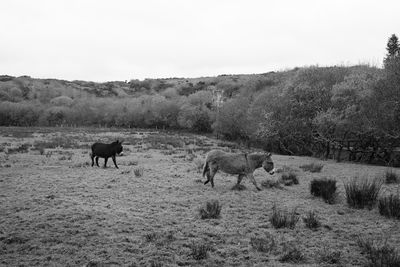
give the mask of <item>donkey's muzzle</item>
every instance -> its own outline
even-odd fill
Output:
[[[270,171],[269,172],[270,175],[273,175],[275,172],[275,168]]]

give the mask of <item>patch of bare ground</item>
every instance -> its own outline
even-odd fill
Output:
[[[357,243],[359,237],[380,239],[384,237],[388,244],[394,247],[400,247],[400,220],[380,216],[377,208],[370,209],[354,209],[347,206],[343,182],[352,177],[371,177],[382,176],[387,170],[383,167],[321,161],[310,158],[273,155],[276,168],[296,168],[313,162],[324,165],[321,173],[298,170],[300,183],[285,187],[281,190],[265,187],[258,193],[251,182],[243,179],[244,190],[231,190],[236,182],[236,177],[219,173],[215,177],[215,188],[204,184],[199,169],[207,151],[219,145],[228,151],[237,151],[237,147],[205,137],[172,133],[136,132],[132,130],[109,131],[105,129],[13,128],[0,128],[0,144],[3,149],[0,153],[0,266],[250,266],[319,266],[323,264],[337,264],[347,266],[364,266],[370,263]],[[116,169],[110,160],[106,169],[90,166],[89,150],[90,144],[98,141],[109,142],[117,138],[124,141],[125,156],[116,158],[120,169]],[[285,210],[295,210],[300,219],[306,217],[310,210],[317,214],[320,227],[311,230],[301,221],[292,228],[274,228],[269,221],[275,203]],[[320,198],[313,197],[310,192],[310,182],[318,177],[337,180],[337,198],[333,204],[327,204]],[[198,208],[215,199],[222,206],[218,218],[202,220]],[[270,175],[260,169],[255,172],[255,178],[259,184],[267,179],[278,180],[281,174]],[[399,184],[383,184],[382,194],[396,193]],[[56,147],[44,147],[44,154],[34,148],[35,144],[60,142]],[[8,153],[8,148],[17,148],[24,144],[23,149]],[[139,175],[135,175],[135,169],[141,170]],[[340,262],[336,261],[336,255],[340,255]],[[399,169],[390,169],[399,174]]]

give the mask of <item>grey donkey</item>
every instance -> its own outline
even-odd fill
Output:
[[[271,153],[253,153],[249,154],[245,153],[229,153],[219,150],[211,150],[207,155],[204,165],[203,170],[203,177],[206,176],[208,180],[203,183],[206,184],[211,181],[211,186],[214,187],[214,177],[216,173],[220,170],[226,173],[234,175],[236,174],[238,175],[237,184],[240,184],[244,176],[247,176],[257,189],[257,190],[261,190],[258,185],[253,175],[254,171],[259,168],[263,167],[265,171],[272,175],[274,172],[274,164],[271,158]]]

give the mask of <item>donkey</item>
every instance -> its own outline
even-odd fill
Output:
[[[218,170],[222,171],[229,174],[238,174],[237,184],[240,184],[244,176],[247,176],[258,190],[261,190],[258,185],[253,175],[254,171],[259,168],[263,167],[265,171],[272,175],[274,174],[274,164],[271,158],[271,153],[251,153],[253,154],[242,153],[238,154],[228,153],[218,150],[211,150],[207,155],[204,165],[203,170],[203,178],[206,174],[208,180],[203,183],[206,184],[211,181],[211,186],[214,187],[214,177]]]
[[[118,167],[116,161],[116,154],[121,155],[123,149],[122,144],[123,143],[118,140],[110,144],[96,143],[94,143],[91,148],[92,152],[91,154],[90,154],[92,162],[92,168],[94,165],[94,157],[96,161],[96,165],[99,167],[98,161],[99,157],[104,158],[105,160],[104,164],[104,168],[108,167],[106,165],[109,157],[111,157],[113,161],[116,168],[118,169]]]

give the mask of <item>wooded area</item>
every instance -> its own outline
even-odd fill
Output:
[[[366,65],[321,67],[316,66],[299,68],[285,71],[251,75],[225,75],[192,79],[181,78],[133,80],[126,82],[115,82],[99,83],[80,81],[66,81],[51,79],[34,79],[27,76],[18,77],[0,76],[0,126],[86,126],[131,127],[185,130],[201,133],[215,133],[217,136],[246,143],[247,145],[260,146],[270,151],[294,155],[305,155],[394,166],[400,166],[400,51],[397,36],[392,34],[387,44],[387,55],[384,60],[384,69]]]

